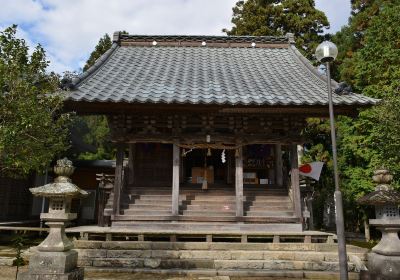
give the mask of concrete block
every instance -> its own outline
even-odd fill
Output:
[[[265,251],[263,257],[264,260],[294,260],[295,258],[294,252],[286,251]],[[306,254],[308,252],[303,252],[303,254]]]
[[[85,258],[78,257],[77,266],[80,267],[89,267],[93,265],[93,259]]]
[[[304,262],[304,268],[305,270],[316,271],[338,271],[340,270],[338,262],[331,262],[317,261],[314,261],[310,262]]]
[[[161,259],[145,259],[144,262],[144,267],[150,268],[154,269],[159,267],[161,263]]]
[[[107,250],[103,249],[74,249],[76,250],[73,250],[77,252],[79,257],[86,258],[103,258],[107,256]]]
[[[73,242],[75,250],[76,249],[98,249],[102,247],[102,243],[104,242],[98,241],[92,241],[78,240],[74,240]]]
[[[128,258],[123,259],[105,258],[103,259],[94,259],[93,262],[93,267],[115,267],[136,268],[142,268],[144,265],[144,260],[142,259],[136,259],[132,258],[128,259]]]
[[[105,249],[114,250],[128,250],[147,249],[151,249],[152,242],[146,242],[128,241],[104,241],[106,242],[102,242],[102,244],[101,248]]]
[[[247,260],[216,260],[214,263],[216,269],[263,269],[264,264],[263,261],[251,260],[245,261]]]
[[[29,272],[32,274],[62,274],[67,273],[75,269],[77,263],[78,257],[78,253],[74,251],[68,251],[66,252],[39,252],[31,256],[29,264]]]
[[[0,257],[0,266],[12,266],[13,264],[13,262],[15,258],[11,257]]]
[[[151,256],[151,251],[149,250],[107,250],[106,258],[150,258]]]
[[[211,249],[210,244],[211,243],[201,242],[181,242],[175,244],[175,248],[181,250],[209,250]]]
[[[186,251],[181,251],[179,252],[181,260],[182,259],[203,259],[222,260],[227,260],[231,259],[231,252],[229,251],[214,251],[194,250],[184,250]]]
[[[230,251],[232,260],[263,260],[264,256],[264,252],[262,251]]]
[[[149,251],[151,255],[152,258],[171,259],[179,259],[180,255],[179,251],[173,250],[151,250],[153,251]]]
[[[267,270],[301,270],[302,268],[301,264],[297,262],[291,261],[277,260],[273,260],[275,261],[265,261],[263,264],[263,268]]]
[[[32,273],[31,271],[23,272],[18,274],[18,280],[83,280],[84,278],[84,272],[83,268],[77,268],[67,273],[59,274],[48,274]]]
[[[314,261],[316,262],[325,260],[325,257],[323,253],[315,252],[293,252],[294,258],[294,260],[299,261]]]
[[[213,269],[214,267],[214,261],[212,260],[196,259],[187,260],[189,259],[162,259],[160,264],[160,268],[164,268],[167,269],[171,268],[178,269]]]

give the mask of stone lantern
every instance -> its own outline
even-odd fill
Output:
[[[370,225],[377,227],[382,233],[381,241],[373,248],[371,253],[368,256],[368,269],[372,279],[400,279],[400,240],[398,234],[400,230],[400,217],[398,204],[400,204],[400,192],[394,190],[390,184],[393,178],[389,171],[384,169],[374,171],[373,181],[377,183],[375,191],[361,198],[358,202],[365,205],[371,205],[375,206],[375,210],[376,218],[369,220]]]
[[[78,280],[83,278],[83,268],[77,268],[78,253],[72,250],[73,244],[67,237],[65,233],[65,223],[76,218],[77,213],[70,213],[71,209],[71,202],[73,198],[82,197],[88,194],[72,183],[70,177],[73,173],[75,168],[72,166],[72,162],[66,158],[58,160],[53,172],[58,175],[52,183],[42,186],[30,189],[33,195],[49,198],[49,209],[48,213],[42,213],[41,217],[50,228],[48,236],[41,244],[37,246],[37,251],[30,257],[29,270],[25,273],[20,274],[19,279],[39,280],[46,279]]]

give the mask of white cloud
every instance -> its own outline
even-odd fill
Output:
[[[93,49],[100,37],[107,33],[111,34],[117,30],[125,30],[132,34],[167,34],[222,35],[222,28],[229,28],[231,24],[232,8],[237,0],[99,0],[0,0],[0,25],[6,26],[12,23],[20,24],[21,33],[25,39],[30,40],[33,46],[37,43],[44,45],[49,57],[52,62],[51,69],[59,73],[69,70],[76,70],[83,65],[89,54]],[[323,10],[332,9],[327,14],[334,28],[339,17],[343,17],[342,10],[337,7],[339,3],[350,0],[317,0],[318,7]]]
[[[342,26],[346,25],[348,23],[348,19],[350,15],[351,7],[350,0],[316,0],[316,6],[319,10],[324,11],[332,27],[327,31],[330,33],[334,33],[340,30]]]

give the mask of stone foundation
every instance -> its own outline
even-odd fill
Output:
[[[219,272],[224,271],[239,270],[251,272],[257,271],[312,271],[335,272],[339,271],[337,244],[273,243],[240,243],[218,242],[151,242],[121,241],[87,241],[79,240],[75,243],[75,249],[79,254],[78,265],[90,268],[107,269],[135,269],[158,270],[172,269],[191,270],[214,270]],[[349,258],[349,271],[357,272],[364,268],[367,250],[353,246],[348,246]]]
[[[368,253],[368,267],[370,274],[370,280],[396,280],[400,279],[400,256],[386,256],[374,253]]]
[[[58,252],[45,252],[37,251],[30,257],[29,264],[29,271],[19,274],[18,280],[82,280],[84,272],[83,273],[83,268],[77,268],[76,266],[78,259],[78,254],[76,251]]]

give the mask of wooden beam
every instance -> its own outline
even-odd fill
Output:
[[[128,169],[128,183],[129,185],[133,185],[134,181],[134,162],[136,149],[136,145],[135,143],[131,143],[130,145],[129,143],[129,152]]]
[[[243,152],[242,147],[241,147],[237,149],[238,154],[237,154],[235,162],[236,163],[235,168],[235,184],[236,204],[236,216],[238,217],[242,217],[243,215]]]
[[[299,173],[298,160],[297,145],[293,144],[292,146],[291,144],[291,185],[293,194],[293,198],[294,210],[296,217],[300,218],[300,220],[302,216],[301,207],[301,197],[300,192]]]
[[[120,199],[123,181],[123,171],[124,149],[124,145],[120,142],[118,145],[117,143],[116,162],[115,172],[114,191],[113,210],[113,214],[115,215],[119,215],[120,213]]]
[[[283,184],[283,170],[282,151],[282,145],[280,144],[275,144],[275,171],[276,183],[277,185],[282,186]]]
[[[176,216],[179,215],[179,182],[180,174],[179,170],[180,164],[180,149],[178,145],[177,144],[173,144],[173,166],[172,187],[172,215]]]

